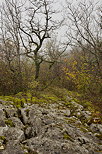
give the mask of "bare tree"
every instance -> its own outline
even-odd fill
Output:
[[[98,73],[102,75],[102,68],[101,57],[100,59],[102,52],[102,43],[101,45],[102,39],[102,30],[98,23],[99,21],[99,17],[97,13],[99,11],[98,7],[99,9],[100,4],[91,2],[92,1],[86,2],[86,1],[78,3],[79,4],[75,5],[72,3],[70,3],[66,0],[66,5],[65,12],[66,10],[66,15],[67,35],[66,34],[68,42],[71,42],[70,45],[72,48],[75,47],[81,48],[85,55],[88,56],[88,52],[92,57],[91,60],[92,60],[91,62],[95,63],[96,66],[97,64]]]
[[[9,65],[10,70],[14,72],[15,70],[15,67],[14,70],[12,66],[12,62],[15,58],[17,63],[17,67],[16,69],[17,69],[19,73],[21,73],[20,58],[20,42],[19,29],[16,21],[19,16],[20,19],[20,12],[18,7],[18,10],[16,6],[17,2],[13,4],[13,1],[9,2],[10,1],[5,0],[5,2],[2,6],[1,13],[1,35],[2,45],[2,49],[4,52],[5,57]],[[12,8],[11,6],[12,4]]]
[[[15,3],[13,0],[9,1],[5,0],[5,1],[2,5],[0,12],[0,22],[1,28],[0,26],[1,40],[1,51],[3,56],[3,60],[4,60],[6,65],[8,69],[9,71],[10,69],[11,76],[13,83],[15,91],[19,91],[22,90],[22,78],[21,61],[21,42],[19,32],[20,34],[20,32],[17,20],[19,18],[20,21],[21,17],[21,9],[22,5],[16,0],[15,1]]]
[[[5,45],[6,45],[4,41],[8,39],[15,43],[16,51],[16,55],[14,51],[13,55],[14,57],[18,57],[18,61],[19,71],[21,71],[20,63],[20,59],[21,55],[27,56],[28,57],[34,61],[35,65],[35,80],[37,80],[39,76],[40,68],[40,67],[43,62],[47,62],[52,66],[64,52],[65,51],[67,47],[65,47],[55,59],[54,55],[53,55],[54,59],[49,58],[47,59],[46,53],[43,46],[46,42],[47,39],[51,38],[52,33],[61,26],[61,25],[63,21],[61,19],[60,21],[55,17],[58,12],[56,10],[52,9],[54,5],[54,1],[52,0],[28,0],[23,3],[23,5],[20,1],[14,0],[5,0],[5,5],[3,6],[2,21],[2,32],[3,40]],[[55,53],[51,52],[50,52],[50,57],[52,53],[53,54]],[[23,48],[23,52],[21,52],[21,48]]]
[[[58,41],[56,36],[54,36],[54,37],[48,40],[45,46],[44,53],[45,57],[44,62],[50,63],[49,64],[49,69],[51,69],[53,65],[59,64],[62,63],[63,56],[64,58],[66,54],[66,50],[68,46],[68,43],[67,45],[62,43],[63,42]]]
[[[23,6],[23,10],[19,4],[18,7],[16,1],[12,0],[6,1],[6,3],[8,7],[8,12],[10,13],[11,17],[11,21],[13,22],[14,28],[13,39],[16,39],[18,49],[16,50],[19,51],[19,44],[23,43],[22,44],[24,49],[24,53],[23,54],[27,56],[33,60],[35,64],[35,80],[37,80],[39,76],[40,67],[41,63],[46,59],[44,59],[43,44],[46,39],[50,38],[52,32],[56,29],[61,25],[61,22],[57,21],[54,16],[54,15],[56,12],[56,11],[51,9],[53,1],[47,0],[41,0],[43,1],[37,0],[38,1],[29,0]],[[21,13],[23,16],[23,18],[21,18]],[[20,39],[17,38],[21,37],[20,38]],[[8,16],[7,18],[9,18]],[[16,24],[16,28],[15,26]]]

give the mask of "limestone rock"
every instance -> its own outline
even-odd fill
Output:
[[[24,124],[27,124],[28,120],[27,113],[29,110],[30,109],[20,109],[22,119]]]
[[[78,105],[75,101],[71,101],[72,99],[68,96],[67,100],[70,100],[70,104],[71,102],[73,108],[70,108],[70,106],[65,107],[64,102],[62,101],[55,103],[43,104],[45,105],[37,104],[28,104],[24,105],[24,108],[17,108],[11,105],[11,106],[7,105],[6,102],[2,102],[2,104],[0,104],[1,109],[0,110],[0,118],[1,116],[0,123],[0,154],[26,154],[24,153],[33,154],[85,154],[94,154],[98,152],[102,151],[102,143],[101,139],[96,136],[100,135],[101,137],[102,131],[102,124],[91,124],[90,126],[84,121],[88,121],[91,115],[91,111],[85,111],[83,106],[79,104]],[[9,125],[10,121],[8,120],[12,120],[13,126]]]
[[[8,142],[12,140],[13,141],[16,143],[19,143],[25,139],[24,132],[23,131],[19,129],[14,127],[10,127],[7,131],[5,131],[4,135],[7,139]]]
[[[5,118],[5,114],[3,110],[4,109],[0,109],[0,119],[4,119]]]
[[[91,132],[97,133],[101,133],[102,135],[102,124],[91,124],[90,129],[93,131]]]
[[[12,107],[8,106],[10,107],[5,108],[5,112],[7,117],[17,117],[17,109],[13,107]]]
[[[15,127],[19,129],[23,129],[24,127],[23,123],[21,121],[18,117],[12,117],[8,119],[12,120],[13,123]]]
[[[0,127],[0,136],[4,136],[4,132],[8,130],[10,128],[7,126],[3,127]]]
[[[2,152],[0,154],[25,154],[24,150],[23,149],[20,145],[16,143],[16,145],[13,141],[9,141],[6,146],[6,149],[2,150]]]
[[[70,116],[71,113],[69,109],[64,109],[66,110],[61,110],[61,112],[63,112],[65,116],[68,116],[66,117]]]

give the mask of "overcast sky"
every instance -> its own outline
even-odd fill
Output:
[[[64,5],[65,6],[65,2],[66,0],[53,0],[57,3],[54,4],[54,8],[56,10],[57,9],[58,10],[58,9],[61,9],[61,7]],[[62,38],[62,36],[65,33],[65,28],[64,27],[62,29],[60,29],[60,31],[58,31],[59,37]],[[67,0],[68,1],[72,3],[72,2],[75,3],[75,6],[77,6],[79,2],[85,1],[85,0]],[[102,7],[102,0],[91,0],[91,2],[95,2],[96,3],[96,2],[99,2],[101,7]],[[61,14],[57,14],[57,17],[59,19],[61,18]],[[5,0],[0,0],[0,6],[2,4],[2,2],[4,2]],[[25,1],[25,0],[20,0],[20,1],[22,1],[22,2]],[[90,1],[90,0],[86,0],[86,1]],[[18,0],[19,1],[19,0]],[[26,0],[27,1],[27,0]]]

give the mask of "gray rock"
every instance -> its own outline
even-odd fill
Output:
[[[31,118],[30,124],[31,122],[32,130],[32,136],[36,136],[42,133],[42,128],[43,130],[42,125],[42,121],[39,117],[35,116],[35,118],[34,116],[32,120]]]
[[[22,118],[24,124],[27,124],[28,120],[27,113],[27,109],[20,109]],[[28,110],[29,110],[29,109],[28,108]]]
[[[100,124],[91,124],[90,126],[90,130],[91,129],[93,133],[102,133],[102,125]]]
[[[1,118],[0,123],[0,127],[6,127],[5,120],[2,120]]]
[[[4,132],[8,130],[10,128],[7,126],[5,127],[0,127],[0,136],[4,136]]]
[[[20,119],[16,117],[12,117],[8,119],[12,120],[13,123],[15,127],[19,129],[23,129],[24,127],[24,126]]]
[[[3,110],[4,109],[0,109],[0,127],[5,127],[6,126],[5,123],[5,114]]]
[[[81,111],[82,116],[84,116],[88,121],[91,117],[91,112],[89,111]]]
[[[9,141],[6,146],[6,149],[1,152],[0,154],[25,154],[24,149],[22,149],[22,148],[19,144],[15,144],[13,141]]]
[[[28,126],[25,130],[25,135],[27,139],[29,139],[33,136],[32,133],[32,127]]]
[[[99,136],[102,132],[102,125],[100,124],[91,124],[91,126],[88,126],[84,121],[84,119],[81,123],[81,120],[82,116],[86,121],[91,115],[92,114],[88,111],[84,111],[84,109],[82,105],[78,104],[74,101],[71,102],[74,110],[72,111],[73,113],[75,109],[75,114],[70,112],[72,108],[65,107],[63,102],[59,101],[61,102],[57,103],[45,104],[41,106],[38,104],[25,105],[24,108],[17,109],[15,106],[15,108],[6,104],[5,102],[1,104],[1,108],[0,112],[1,120],[0,134],[1,138],[3,137],[3,135],[6,139],[7,141],[6,145],[3,141],[4,140],[0,138],[0,148],[1,146],[0,154],[22,154],[26,153],[49,154],[85,154],[83,153],[90,154],[95,154],[95,152],[97,152],[102,151],[102,143],[100,139],[96,137],[95,138],[95,134],[99,134]],[[11,127],[10,124],[8,128],[3,122],[5,122],[5,117],[7,121],[11,120],[15,126]],[[81,126],[82,127],[88,128],[85,132],[81,130]],[[90,130],[89,132],[86,131]]]
[[[90,140],[84,136],[80,137],[77,138],[77,139],[80,145],[83,146],[81,145],[86,144],[90,142]]]
[[[9,107],[5,108],[5,112],[8,118],[9,117],[17,117],[17,109],[13,107],[7,106]]]
[[[43,115],[47,115],[49,113],[48,110],[43,109],[42,112]]]
[[[0,109],[0,119],[4,119],[5,118],[5,114],[3,110],[4,109]]]
[[[68,115],[69,117],[71,113],[69,109],[64,109],[66,110],[61,110],[62,113],[64,113],[64,115],[68,117]]]
[[[45,116],[41,117],[43,124],[48,125],[49,125],[54,122],[54,120],[51,116],[50,118],[50,115],[43,115]]]
[[[97,126],[99,130],[99,131],[102,135],[102,124],[97,124]]]
[[[74,154],[72,153],[77,154],[82,154],[86,153],[87,154],[92,154],[90,153],[89,152],[89,151],[83,147],[78,145],[78,144],[70,142],[71,141],[62,142],[55,140],[54,141],[47,137],[41,138],[35,137],[37,138],[32,138],[26,141],[27,144],[32,151],[35,149],[37,151],[39,151],[39,153],[46,154]]]
[[[29,118],[30,120],[34,118],[32,117],[38,116],[42,116],[42,112],[40,107],[37,105],[32,105],[29,109]],[[39,109],[38,110],[38,108],[39,108]]]
[[[45,132],[44,137],[50,138],[50,139],[58,141],[61,140],[63,140],[63,134],[61,129],[57,127],[57,124],[56,126],[47,128],[46,133]]]
[[[18,144],[19,143],[25,139],[25,136],[23,131],[19,129],[14,127],[10,127],[6,132],[5,130],[4,136],[6,137],[8,142],[12,140],[13,142],[14,140],[14,143]]]
[[[26,141],[27,143],[27,144],[32,151],[37,150],[35,151],[39,151],[39,153],[46,154],[52,154],[57,153],[55,154],[59,153],[60,154],[61,148],[61,147],[58,141],[55,140],[54,143],[51,139],[44,137],[45,138],[36,137],[34,138],[32,138]]]

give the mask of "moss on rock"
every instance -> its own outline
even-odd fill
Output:
[[[5,124],[11,127],[15,127],[15,126],[11,119],[7,119],[6,121],[5,119]]]

